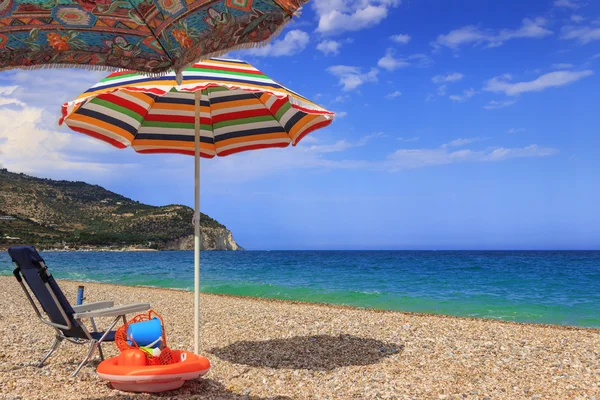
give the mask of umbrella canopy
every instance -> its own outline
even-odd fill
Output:
[[[277,83],[249,64],[235,60],[212,59],[197,63],[183,72],[183,83],[178,86],[172,73],[161,77],[153,78],[129,72],[113,73],[88,90],[73,101],[62,106],[63,118],[60,123],[65,122],[73,130],[99,138],[119,148],[130,146],[140,153],[173,153],[194,154],[195,128],[195,93],[200,93],[200,156],[208,158],[227,155],[250,149],[295,145],[308,133],[331,123],[333,114],[298,94]]]
[[[200,243],[200,157],[224,156],[247,150],[295,145],[310,132],[331,124],[334,115],[311,101],[277,83],[249,64],[236,60],[210,59],[196,64],[184,71],[181,85],[177,85],[174,73],[154,78],[126,71],[113,73],[73,101],[63,105],[61,123],[66,123],[71,129],[105,141],[119,148],[131,147],[139,153],[180,153],[195,155],[195,278],[194,282],[195,302],[195,353],[199,352],[199,293]]]
[[[180,71],[199,59],[221,54],[233,49],[254,47],[274,36],[307,0],[136,0],[122,1],[100,0],[0,0],[0,70],[14,68],[33,68],[55,66],[98,68],[122,68],[150,73],[162,73],[169,70]]]

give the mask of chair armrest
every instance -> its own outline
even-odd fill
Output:
[[[115,302],[111,301],[98,301],[100,302],[96,302],[80,305],[72,306],[73,310],[77,313],[82,313],[88,311],[113,307]]]
[[[132,304],[103,309],[87,311],[85,312],[72,314],[75,319],[88,318],[109,317],[113,317],[122,316],[131,313],[145,311],[151,308],[150,304],[146,303],[139,303],[135,304]]]

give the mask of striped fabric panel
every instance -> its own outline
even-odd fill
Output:
[[[302,96],[271,79],[260,71],[249,64],[238,60],[217,59],[213,58],[198,63],[183,72],[183,83],[177,88],[181,91],[194,91],[212,86],[220,86],[232,89],[237,88],[249,91],[264,92],[269,92],[279,97],[290,97],[290,101],[298,108],[310,112],[333,114]],[[164,95],[177,85],[175,74],[171,73],[163,76],[155,77],[148,76],[128,71],[122,71],[111,74],[89,89],[73,101],[63,105],[63,116],[69,115],[78,103],[83,102],[91,97],[121,89],[126,89],[130,91],[139,91],[159,95]]]
[[[154,103],[156,96],[144,93],[121,91],[103,94],[93,98],[77,107],[75,111],[65,120],[67,125],[74,130],[105,141],[119,148],[124,148],[131,145],[148,111]]]
[[[125,72],[111,75],[63,109],[67,125],[75,130],[104,140],[120,148],[130,146],[140,153],[169,153],[194,154],[195,126],[195,91],[201,91],[200,110],[200,145],[202,157],[224,156],[246,150],[295,145],[307,134],[332,122],[333,114],[276,83],[247,63],[220,59],[203,62],[184,72],[184,84],[179,86],[149,86],[148,79],[159,80]],[[214,80],[199,81],[197,73],[211,76]],[[232,79],[236,80],[235,86],[230,83]],[[272,89],[277,84],[277,92]]]

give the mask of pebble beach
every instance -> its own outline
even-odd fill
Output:
[[[145,399],[149,398],[190,399],[469,399],[600,399],[600,330],[429,315],[215,295],[202,295],[201,352],[213,362],[210,372],[203,379],[187,383],[182,389],[157,395],[124,393],[112,389],[109,384],[96,378],[95,369],[99,362],[98,356],[74,378],[68,377],[85,354],[85,347],[64,343],[42,368],[35,367],[53,340],[53,329],[39,322],[14,278],[0,276],[0,399]],[[164,317],[168,345],[174,349],[193,349],[193,293],[175,290],[85,283],[86,302],[112,300],[117,304],[147,302]],[[60,286],[74,305],[79,282],[59,281]],[[103,347],[106,356],[115,356],[118,351],[114,345],[106,343]],[[98,326],[107,325],[109,320],[98,320]]]

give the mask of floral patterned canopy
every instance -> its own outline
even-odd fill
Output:
[[[256,46],[274,36],[307,0],[52,0],[0,0],[0,69],[86,66],[94,69],[119,68],[158,74],[171,70],[179,71],[198,60],[225,53],[229,50]]]

